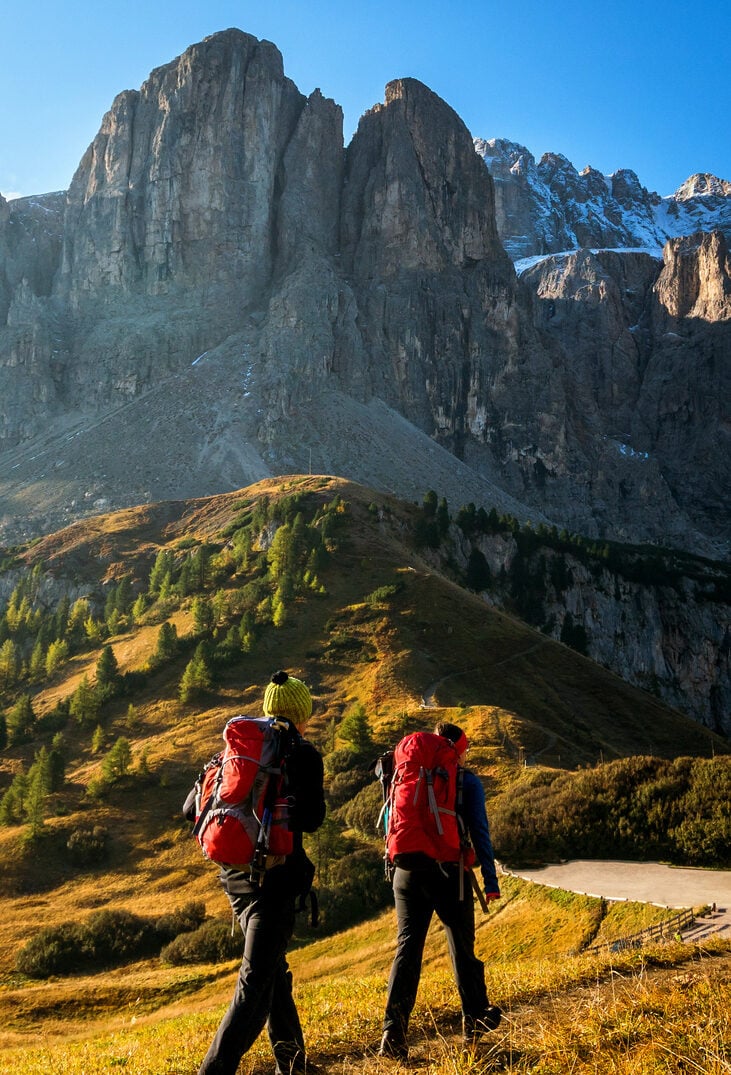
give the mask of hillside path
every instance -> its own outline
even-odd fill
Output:
[[[694,941],[714,933],[731,939],[731,870],[715,870],[673,867],[658,863],[615,861],[575,860],[536,869],[508,871],[524,879],[562,889],[612,900],[632,900],[680,909],[716,904],[716,911],[697,923],[694,928],[683,932],[684,939]]]

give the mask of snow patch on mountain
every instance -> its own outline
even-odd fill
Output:
[[[644,188],[633,171],[625,168],[607,176],[588,166],[580,172],[560,153],[545,153],[538,163],[526,147],[504,139],[475,139],[474,145],[493,178],[498,231],[506,251],[525,271],[527,259],[583,248],[602,249],[644,250],[656,256],[668,239],[719,229],[731,239],[731,183],[708,174],[692,175],[675,193],[664,198]]]

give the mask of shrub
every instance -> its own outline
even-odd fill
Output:
[[[205,918],[205,904],[201,902],[191,902],[179,910],[162,916],[155,921],[155,928],[161,941],[168,942],[180,934],[193,932],[201,926]]]
[[[174,965],[193,963],[215,963],[228,961],[242,956],[244,941],[243,934],[238,929],[232,937],[230,926],[221,920],[212,920],[202,924],[196,931],[178,937],[163,948],[160,957],[163,962]]]
[[[569,857],[649,859],[658,856],[679,864],[725,866],[731,862],[731,758],[723,756],[710,759],[631,757],[574,773],[536,770],[493,801],[490,808],[492,836],[498,854],[512,861]]]
[[[154,920],[137,916],[122,910],[102,910],[92,914],[85,923],[67,922],[55,927],[43,929],[22,948],[16,958],[16,967],[21,972],[35,978],[43,978],[83,971],[94,971],[148,957],[155,954],[176,929],[193,929],[204,913],[204,909],[198,904],[190,904],[179,912]]]
[[[364,915],[375,913],[388,905],[392,898],[391,886],[385,880],[383,852],[375,847],[362,847],[338,859],[331,869],[331,884],[320,893],[324,921],[328,930],[341,929],[362,919]]]
[[[393,598],[399,594],[403,588],[403,583],[397,584],[389,584],[378,587],[364,598],[364,602],[372,606],[380,604],[386,604]]]
[[[82,941],[85,953],[92,964],[107,966],[127,962],[149,955],[158,950],[157,936],[153,922],[125,911],[105,909],[94,913],[82,929]]]
[[[81,866],[95,865],[99,862],[103,862],[106,857],[108,832],[103,826],[95,824],[94,828],[82,829],[74,829],[68,839],[66,845],[71,861]]]
[[[72,922],[63,927],[42,929],[20,950],[16,958],[16,969],[32,978],[45,978],[55,974],[68,974],[80,969],[83,964],[83,952],[81,940],[77,928]]]
[[[373,776],[366,769],[355,766],[352,770],[336,774],[330,781],[328,787],[328,798],[331,808],[335,809],[354,798],[367,784],[371,783]]]
[[[352,747],[349,747],[329,752],[324,759],[324,769],[327,776],[332,776],[350,771],[358,762],[358,756]]]
[[[368,785],[362,788],[354,798],[343,807],[342,816],[348,827],[354,829],[367,838],[372,838],[378,834],[383,835],[383,828],[377,833],[377,824],[383,803],[383,796],[380,783],[374,781]]]

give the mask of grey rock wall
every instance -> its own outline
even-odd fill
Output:
[[[499,237],[508,179],[543,191],[554,220],[552,235],[585,243],[624,241],[629,213],[658,208],[631,172],[607,178],[550,154],[539,163],[503,146],[501,172],[493,181],[463,122],[446,103],[414,79],[398,79],[387,86],[385,101],[365,114],[347,151],[343,146],[341,109],[317,90],[306,99],[286,76],[276,47],[231,29],[205,40],[116,98],[76,172],[61,215],[58,197],[41,212],[30,205],[0,203],[0,448],[12,462],[0,477],[0,518],[26,512],[31,498],[49,498],[64,455],[49,464],[37,447],[70,433],[90,450],[75,455],[76,501],[101,483],[114,507],[133,502],[140,488],[167,488],[181,458],[206,460],[205,468],[186,467],[185,496],[227,489],[236,475],[228,463],[216,478],[215,459],[256,459],[256,473],[302,467],[308,447],[301,416],[316,428],[323,458],[338,458],[351,472],[381,474],[388,452],[376,437],[348,462],[326,401],[347,396],[357,407],[379,402],[414,428],[414,453],[389,487],[397,492],[432,486],[430,462],[420,447],[424,435],[454,458],[453,481],[440,491],[458,502],[465,471],[517,504],[522,518],[544,518],[579,532],[628,540],[666,541],[710,555],[722,555],[728,544],[728,508],[720,492],[729,457],[724,401],[728,364],[728,264],[722,237],[665,247],[665,262],[642,255],[581,250],[565,259],[549,258],[518,277]],[[214,420],[212,428],[181,420],[174,441],[150,439],[149,414],[180,406],[187,390]],[[206,377],[201,356],[218,354],[238,363],[236,378]],[[130,466],[119,465],[120,443],[103,443],[98,423],[113,414]],[[725,189],[697,181],[684,197],[726,199]],[[527,228],[530,216],[514,197],[511,205]],[[195,385],[184,377],[195,366]]]

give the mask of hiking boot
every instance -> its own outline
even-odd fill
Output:
[[[494,1030],[499,1026],[502,1018],[502,1010],[496,1005],[490,1005],[481,1017],[477,1018],[467,1017],[463,1018],[463,1043],[466,1048],[473,1046],[481,1038],[484,1033]]]
[[[405,1040],[401,1037],[396,1035],[391,1031],[388,1030],[384,1032],[377,1055],[396,1060],[406,1060],[408,1057],[408,1046]]]

